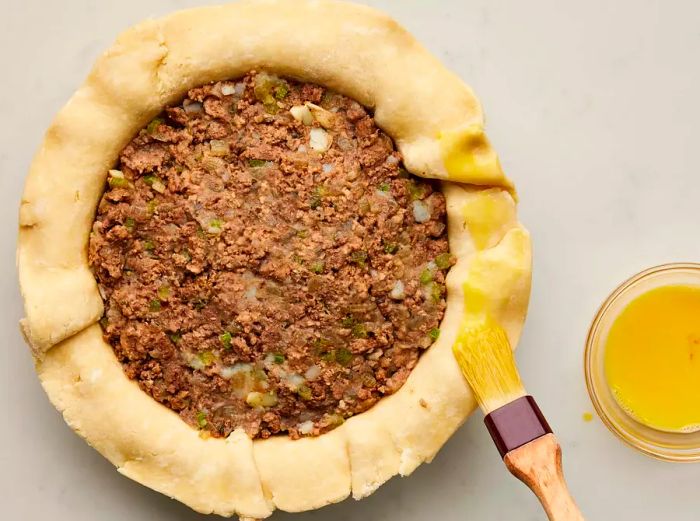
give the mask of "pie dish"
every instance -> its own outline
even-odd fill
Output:
[[[293,512],[315,509],[351,496],[360,500],[396,474],[407,475],[432,457],[474,409],[476,404],[452,357],[451,347],[463,319],[486,312],[503,324],[515,346],[527,309],[531,272],[529,236],[517,219],[514,187],[503,173],[496,155],[485,135],[481,106],[471,90],[426,51],[394,21],[369,8],[332,1],[250,1],[215,7],[192,9],[141,24],[125,32],[98,61],[84,84],[55,118],[32,165],[21,204],[18,264],[26,317],[21,325],[44,389],[67,423],[127,476],[203,512],[246,518],[267,518],[275,508]],[[203,436],[203,427],[214,421],[175,413],[127,375],[124,355],[107,342],[111,299],[106,295],[92,246],[105,215],[99,202],[121,184],[156,192],[154,200],[172,187],[127,165],[124,152],[150,129],[165,133],[157,116],[168,107],[177,107],[199,87],[216,88],[222,97],[235,96],[235,83],[255,71],[251,85],[263,74],[284,78],[287,86],[317,85],[340,94],[347,105],[353,99],[370,113],[361,116],[372,121],[395,142],[396,154],[410,174],[431,180],[444,196],[451,269],[434,277],[447,288],[439,330],[400,385],[330,427],[315,418],[313,437],[296,416],[289,429],[255,431],[238,425]],[[314,102],[296,103],[298,122],[286,114],[296,91],[271,101],[303,139],[324,126],[318,118],[304,129],[302,108],[320,109]],[[203,224],[205,236],[217,235],[234,224],[211,218]],[[133,240],[143,259],[152,250],[144,236]],[[218,334],[222,355],[232,342],[231,330]],[[171,306],[169,290],[149,312]],[[308,277],[323,276],[324,268],[309,264]],[[360,327],[353,346],[363,345],[367,333]],[[413,216],[422,226],[421,197]],[[351,321],[342,327],[352,333],[358,325]],[[406,183],[392,177],[391,185],[399,188]],[[342,374],[336,350],[333,367]],[[241,91],[240,110],[245,107],[245,91]],[[391,245],[384,253],[388,258],[395,253]],[[312,203],[309,212],[326,203]],[[248,168],[266,167],[249,161]]]

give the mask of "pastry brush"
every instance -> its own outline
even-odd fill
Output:
[[[561,447],[532,396],[527,395],[516,367],[511,347],[505,332],[501,327],[489,320],[464,326],[453,347],[453,352],[461,370],[472,389],[485,416],[485,424],[508,470],[527,485],[538,497],[547,514],[550,521],[583,521],[583,517],[568,490],[563,476],[561,460]]]

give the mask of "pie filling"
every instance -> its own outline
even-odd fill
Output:
[[[254,439],[284,433],[294,438],[325,433],[399,389],[425,349],[437,338],[445,307],[445,273],[455,261],[448,251],[445,199],[432,183],[408,175],[390,138],[378,129],[371,115],[355,101],[317,86],[254,72],[237,81],[224,81],[191,89],[182,104],[168,108],[135,137],[122,152],[98,208],[90,240],[89,260],[105,302],[104,334],[128,376],[157,401],[176,412],[204,436],[224,437],[241,427]]]

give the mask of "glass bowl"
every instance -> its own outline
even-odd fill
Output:
[[[700,432],[682,433],[665,432],[653,429],[638,422],[630,416],[618,405],[609,388],[604,374],[604,355],[607,336],[614,321],[629,303],[642,294],[656,287],[670,285],[681,285],[700,286],[700,263],[676,263],[653,267],[634,276],[620,285],[605,301],[595,316],[588,335],[584,357],[584,368],[586,383],[593,406],[608,429],[630,446],[646,454],[666,461],[685,462],[700,461]]]

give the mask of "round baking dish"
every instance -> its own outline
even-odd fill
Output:
[[[584,368],[586,383],[591,400],[598,414],[607,428],[628,445],[648,455],[665,461],[682,462],[700,461],[700,432],[682,433],[663,432],[646,426],[636,421],[619,406],[607,383],[604,372],[605,343],[612,324],[626,306],[637,297],[646,292],[657,287],[676,284],[700,286],[700,263],[672,263],[658,266],[645,270],[622,283],[605,301],[595,316],[588,335],[584,357]]]

